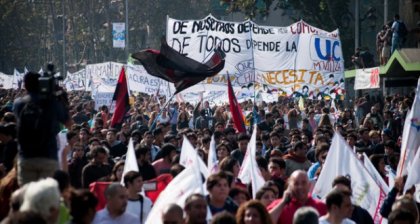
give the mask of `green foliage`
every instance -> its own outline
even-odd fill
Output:
[[[124,49],[116,49],[112,47],[112,22],[125,22],[125,0],[88,0],[84,1],[74,0],[0,0],[0,28],[1,32],[0,39],[0,71],[12,74],[14,67],[23,70],[24,66],[37,71],[41,66],[45,66],[46,62],[52,61],[61,71],[63,55],[63,2],[65,13],[65,41],[67,70],[74,71],[81,68],[87,63],[99,63],[107,61],[113,61],[126,62],[127,56]],[[210,0],[156,0],[142,1],[128,0],[129,10],[128,14],[129,22],[129,51],[132,53],[148,47],[153,48],[159,48],[161,37],[165,35],[167,15],[178,19],[199,19],[211,13]]]

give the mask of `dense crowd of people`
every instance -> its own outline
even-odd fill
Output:
[[[341,134],[358,156],[365,152],[385,182],[390,184],[390,178],[395,176],[398,163],[404,119],[414,100],[414,94],[408,96],[394,95],[383,98],[366,95],[355,100],[353,105],[347,105],[340,101],[336,101],[337,108],[331,107],[331,99],[315,100],[305,99],[303,107],[298,105],[298,99],[281,97],[275,102],[254,104],[250,99],[241,103],[249,133],[237,133],[229,111],[229,104],[213,105],[206,101],[195,104],[188,102],[169,102],[164,109],[165,99],[157,96],[137,94],[121,124],[111,127],[112,114],[106,105],[100,105],[97,111],[89,93],[82,91],[69,92],[66,100],[54,97],[39,115],[28,107],[32,101],[42,102],[42,95],[38,93],[38,74],[28,73],[24,80],[26,90],[10,90],[0,89],[0,195],[0,219],[4,223],[144,223],[155,202],[141,192],[145,183],[165,175],[175,177],[185,168],[179,164],[179,156],[184,135],[188,139],[206,164],[209,153],[211,137],[215,138],[219,172],[212,173],[206,180],[207,195],[193,194],[188,196],[183,207],[176,204],[167,204],[161,214],[162,223],[207,223],[207,216],[212,216],[211,223],[287,223],[374,223],[371,215],[363,208],[351,203],[352,185],[348,177],[338,175],[331,184],[334,188],[323,201],[311,197],[310,193],[322,170],[328,151],[341,149],[330,149],[331,140],[335,132]],[[418,205],[413,198],[412,190],[403,193],[404,177],[397,177],[379,212],[391,223],[419,223]],[[242,183],[238,176],[255,122],[257,129],[256,153],[258,168],[266,182],[253,199],[250,187]],[[139,172],[132,171],[123,173],[129,139],[133,140]],[[88,189],[100,181],[109,182],[102,198]],[[59,148],[56,137],[59,132],[66,135],[67,144]],[[34,151],[39,141],[42,150]],[[35,120],[36,126],[30,127],[31,120]],[[27,126],[21,127],[26,122]]]

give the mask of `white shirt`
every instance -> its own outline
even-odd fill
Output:
[[[95,224],[129,224],[140,223],[140,222],[139,218],[127,212],[127,209],[122,215],[115,218],[111,217],[108,210],[107,211],[107,207],[105,207],[105,208],[96,213],[95,217],[92,223]]]
[[[136,218],[140,220],[140,223],[144,223],[147,219],[148,215],[150,212],[152,208],[153,203],[152,202],[148,197],[142,195],[143,199],[143,201],[141,204],[140,200],[131,200],[129,199],[127,204],[126,211],[131,214],[135,216],[136,216]],[[140,216],[141,206],[143,206],[143,210],[142,211],[143,215],[142,220]]]
[[[330,222],[325,218],[327,217],[323,216],[319,218],[319,224],[330,224]],[[355,222],[347,218],[343,220],[342,220],[341,224],[356,224]]]

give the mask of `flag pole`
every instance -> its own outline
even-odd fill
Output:
[[[151,126],[150,128],[149,126],[149,130],[151,131],[155,129],[156,123],[158,118],[161,114],[163,111],[163,109],[167,107],[172,100],[175,95],[174,93],[170,98],[164,105],[163,108],[162,106],[158,114],[154,120]]]

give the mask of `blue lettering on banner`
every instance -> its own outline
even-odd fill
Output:
[[[340,61],[341,59],[341,54],[340,43],[338,40],[330,39],[323,39],[322,41],[320,37],[314,37],[313,45],[315,48],[315,52],[314,54],[311,50],[311,56],[315,57],[317,58],[311,58],[314,60]],[[315,55],[316,52],[316,56]]]

